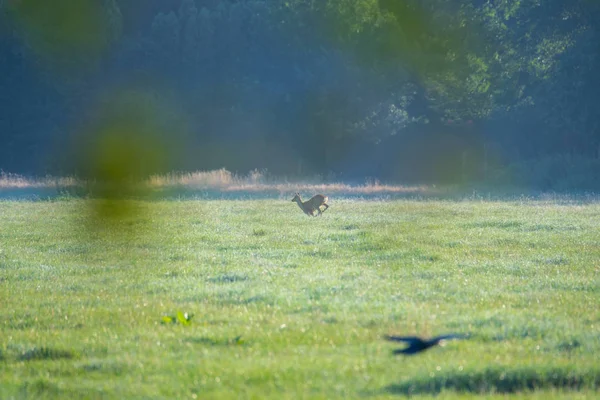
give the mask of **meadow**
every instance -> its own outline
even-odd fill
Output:
[[[597,398],[600,394],[600,202],[560,198],[499,200],[367,199],[331,196],[330,209],[317,219],[305,216],[289,196],[267,199],[221,200],[201,199],[131,201],[121,217],[108,223],[94,216],[102,200],[68,198],[43,201],[0,201],[0,399],[106,398],[111,399],[257,398],[289,399],[382,398],[527,398],[552,399]],[[385,334],[435,335],[451,332],[469,334],[469,340],[455,341],[410,358],[391,354],[398,346],[381,339]]]

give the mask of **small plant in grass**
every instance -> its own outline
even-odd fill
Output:
[[[258,228],[253,230],[253,235],[256,236],[263,236],[267,235],[267,231],[264,229]]]
[[[178,323],[182,325],[187,326],[191,324],[191,321],[193,317],[193,314],[185,313],[178,311],[175,316],[166,315],[162,317],[161,322],[163,324],[176,324]]]
[[[230,343],[236,345],[240,345],[244,344],[244,340],[242,339],[242,335],[239,335],[234,338],[230,340]]]

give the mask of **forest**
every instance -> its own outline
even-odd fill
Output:
[[[88,0],[20,1],[0,0],[0,171],[29,175],[86,175],[80,161],[99,149],[97,139],[104,131],[126,132],[128,139],[115,142],[126,158],[135,160],[139,175],[224,168],[241,173],[257,169],[282,177],[320,176],[349,182],[376,179],[388,182],[439,184],[472,183],[518,185],[547,190],[600,190],[600,16],[600,2],[593,0]]]

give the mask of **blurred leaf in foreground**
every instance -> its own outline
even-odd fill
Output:
[[[119,10],[114,0],[51,0],[19,0],[6,2],[9,17],[16,23],[17,28],[26,44],[46,61],[53,64],[81,66],[81,62],[87,63],[99,60],[104,54],[111,42],[120,36],[122,28],[122,18]]]
[[[135,201],[148,196],[147,180],[150,175],[171,170],[176,150],[181,126],[169,119],[168,107],[157,100],[157,95],[146,91],[119,91],[106,98],[94,114],[93,120],[77,137],[74,145],[79,160],[78,169],[81,176],[87,181],[90,195],[98,201],[90,202],[90,214],[93,225],[104,224],[134,217],[142,210]]]

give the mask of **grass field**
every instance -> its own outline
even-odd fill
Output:
[[[600,390],[600,203],[567,201],[473,201],[407,200],[385,201],[331,198],[331,207],[322,218],[308,218],[290,200],[139,201],[131,205],[137,213],[105,226],[89,216],[97,200],[0,201],[0,399],[89,398],[137,399],[142,398],[317,398],[469,398],[477,394],[488,398],[598,398]],[[397,346],[381,340],[384,334],[432,335],[451,332],[468,333],[472,336],[409,358],[390,354]],[[163,322],[163,315],[194,314],[190,324]]]

